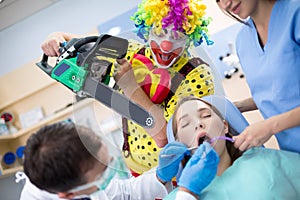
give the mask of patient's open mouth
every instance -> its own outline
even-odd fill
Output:
[[[198,142],[198,146],[201,146],[199,145],[203,144],[204,141],[210,141],[210,138],[209,137],[205,135],[205,136],[199,138]]]

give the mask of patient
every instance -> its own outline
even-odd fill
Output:
[[[226,98],[218,96],[208,96],[203,98],[189,97],[183,98],[178,104],[173,116],[172,128],[168,132],[168,138],[170,142],[161,152],[169,152],[165,149],[172,147],[173,153],[176,148],[178,142],[174,142],[174,138],[188,147],[200,146],[185,166],[178,181],[179,191],[175,190],[165,199],[172,199],[176,194],[176,199],[228,199],[232,200],[239,199],[281,199],[300,199],[300,155],[296,153],[259,147],[252,148],[242,153],[234,148],[232,141],[230,141],[231,135],[242,131],[247,125],[242,115]],[[158,173],[160,178],[164,180],[164,173]],[[242,122],[239,124],[231,124],[239,121]],[[239,131],[232,129],[237,128]],[[188,150],[186,148],[185,155]]]

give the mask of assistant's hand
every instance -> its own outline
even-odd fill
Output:
[[[205,142],[200,146],[199,146],[195,153],[187,163],[185,167],[182,172],[181,176],[178,183],[179,186],[185,188],[193,193],[197,195],[199,195],[203,189],[209,185],[216,175],[219,161],[219,157],[215,150],[213,149],[209,143]]]
[[[273,134],[271,127],[266,120],[259,122],[249,125],[251,126],[246,127],[244,131],[239,135],[238,136],[234,136],[233,139],[235,140],[234,145],[237,148],[241,151],[244,151],[250,148],[257,146],[262,146],[266,141],[270,139],[270,138]]]
[[[189,151],[186,145],[183,144],[175,141],[175,142],[168,143],[160,152],[159,157],[159,162],[156,173],[159,179],[160,179],[165,182],[171,181],[171,180],[177,173],[179,169],[179,165],[181,161],[184,157],[185,155],[189,155]]]

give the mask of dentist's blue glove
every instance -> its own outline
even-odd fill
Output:
[[[209,143],[205,142],[200,146],[199,146],[195,153],[187,163],[180,177],[178,185],[187,189],[194,193],[194,194],[199,195],[203,189],[209,185],[216,175],[219,161],[219,156],[211,146]]]
[[[160,152],[159,157],[159,162],[156,173],[159,179],[160,179],[165,182],[171,181],[172,178],[177,174],[181,160],[183,159],[185,155],[189,155],[190,154],[188,149],[187,146],[181,143],[175,141],[175,142],[168,143]]]

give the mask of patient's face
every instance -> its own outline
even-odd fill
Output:
[[[178,110],[176,115],[177,133],[178,137],[178,141],[183,143],[189,147],[193,147],[201,145],[205,140],[209,140],[215,137],[220,136],[224,136],[228,132],[228,128],[227,123],[220,118],[211,108],[210,106],[203,102],[199,100],[189,100],[181,105]],[[225,141],[218,140],[213,144],[216,151],[220,154],[225,148]]]

